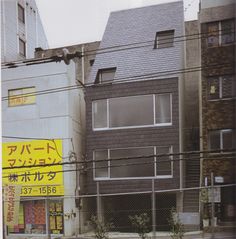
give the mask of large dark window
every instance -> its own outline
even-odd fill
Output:
[[[117,179],[121,178],[152,177],[172,177],[172,158],[171,154],[172,148],[171,146],[167,146],[157,147],[150,146],[148,147],[142,147],[124,148],[114,149],[94,150],[94,178],[99,179]]]
[[[172,109],[171,94],[167,93],[168,94],[146,95],[131,96],[127,97],[113,98],[93,101],[93,129],[111,129],[116,128],[139,127],[147,126],[164,125],[170,125],[172,121],[171,113]]]

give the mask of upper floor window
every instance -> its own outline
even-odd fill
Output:
[[[222,76],[212,77],[208,79],[208,99],[211,100],[228,98],[232,98],[235,94],[236,89],[235,88],[234,76],[232,75],[224,75],[226,76]]]
[[[154,46],[154,48],[162,48],[173,47],[174,43],[174,30],[167,30],[169,31],[165,31],[157,32],[156,34]]]
[[[115,66],[114,68],[99,69],[96,77],[95,83],[108,83],[113,81],[114,79],[115,74],[116,70]]]
[[[172,95],[168,93],[167,94],[149,95],[130,96],[126,97],[114,98],[93,101],[93,129],[106,129],[119,128],[140,127],[146,126],[165,125],[171,125],[172,119]]]
[[[13,106],[26,105],[30,104],[34,104],[36,100],[35,93],[35,87],[30,87],[26,88],[12,89],[8,91],[8,100],[9,98],[8,104],[10,107]]]
[[[212,150],[220,150],[227,149],[231,149],[235,146],[232,144],[235,144],[233,134],[234,131],[231,129],[224,129],[220,130],[213,130],[209,131],[209,149]]]
[[[228,20],[217,22],[208,23],[207,28],[207,35],[208,33],[207,39],[207,43],[208,47],[213,47],[217,46],[230,44],[234,43],[235,38],[234,21],[233,19],[229,20]]]
[[[26,55],[26,44],[24,40],[23,42],[23,40],[19,38],[19,53],[20,55],[25,57]]]
[[[18,5],[18,19],[23,23],[25,23],[25,11],[23,7],[19,4]]]
[[[113,178],[112,179],[128,178],[149,177],[172,177],[172,156],[170,155],[172,151],[172,146],[155,147],[151,146],[152,147],[143,147],[111,149],[95,150],[93,155],[94,157],[94,178],[100,179],[104,178],[105,179]]]

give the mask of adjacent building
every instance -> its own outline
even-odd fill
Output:
[[[25,59],[26,58],[34,58],[34,48],[39,47],[48,48],[48,45],[38,10],[36,4],[34,0],[26,1],[28,0],[10,0],[12,1],[3,0],[1,3],[1,62],[7,62]]]
[[[215,216],[219,225],[224,225],[230,222],[234,222],[236,218],[235,177],[235,158],[236,136],[235,132],[236,120],[236,108],[235,101],[236,91],[235,64],[236,48],[235,50],[236,14],[235,1],[217,1],[205,0],[200,3],[199,19],[201,38],[201,57],[200,106],[200,145],[203,152],[201,165],[202,179],[202,184],[208,186],[213,184],[218,186],[217,194],[218,199],[215,202]],[[210,213],[207,202],[204,209],[205,214]]]

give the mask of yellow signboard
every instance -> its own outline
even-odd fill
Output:
[[[9,143],[4,143],[2,148],[3,152],[2,172],[3,180],[3,184],[9,184],[22,185],[21,196],[39,196],[60,195],[64,195],[63,177],[62,156],[62,140],[34,140],[32,141],[19,142]]]
[[[36,99],[35,94],[35,87],[29,87],[27,88],[23,88],[19,89],[9,90],[9,106],[13,106],[24,105],[31,104],[35,103]]]

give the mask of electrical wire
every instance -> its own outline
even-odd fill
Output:
[[[122,50],[135,49],[150,46],[154,46],[151,44],[143,46],[135,46],[123,49],[117,49],[113,50],[111,49],[135,45],[140,44],[150,43],[150,42],[154,43],[156,41],[152,40],[148,40],[148,41],[139,42],[113,46],[109,47],[102,48],[94,50],[90,50],[86,51],[84,55],[80,55],[79,57],[82,57],[100,54],[110,53],[120,51]],[[62,56],[50,56],[52,57],[42,58],[34,58],[21,61],[11,62],[2,63],[2,69],[9,68],[14,68],[23,65],[29,65],[45,63],[53,62],[53,61],[57,62],[63,60]],[[197,33],[193,34],[179,36],[175,36],[170,38],[167,37],[165,40],[171,39],[175,40],[176,39],[193,36],[199,36],[201,37],[183,39],[178,41],[174,41],[174,43],[179,42],[190,40],[202,39],[207,38],[209,33]],[[211,34],[217,33],[221,33],[223,31],[219,30],[211,32]],[[232,31],[224,33],[224,35],[233,34],[234,32],[235,31]],[[163,42],[158,45],[164,45],[167,43]],[[94,52],[94,54],[87,54],[90,52]],[[105,51],[103,50],[108,50],[110,51],[100,52],[101,51]]]
[[[186,73],[196,72],[200,71],[204,69],[207,69],[230,66],[234,64],[231,62],[228,63],[226,62],[219,64],[213,64],[206,66],[200,66],[185,68],[173,70],[164,71],[160,72],[155,72],[147,74],[136,75],[128,77],[119,78],[115,78],[115,79],[110,81],[106,81],[106,83],[100,84],[88,83],[84,85],[84,87],[93,86],[100,86],[98,87],[112,83],[120,83],[120,82],[124,83],[128,81],[139,80],[145,80],[149,79],[150,80],[154,78],[160,77],[177,74]],[[19,94],[12,96],[4,96],[2,97],[2,101],[3,101],[25,97],[29,97],[33,95],[33,96],[42,95],[62,92],[77,89],[81,89],[82,87],[76,84],[76,85],[61,87],[54,88],[38,91],[23,94]]]

